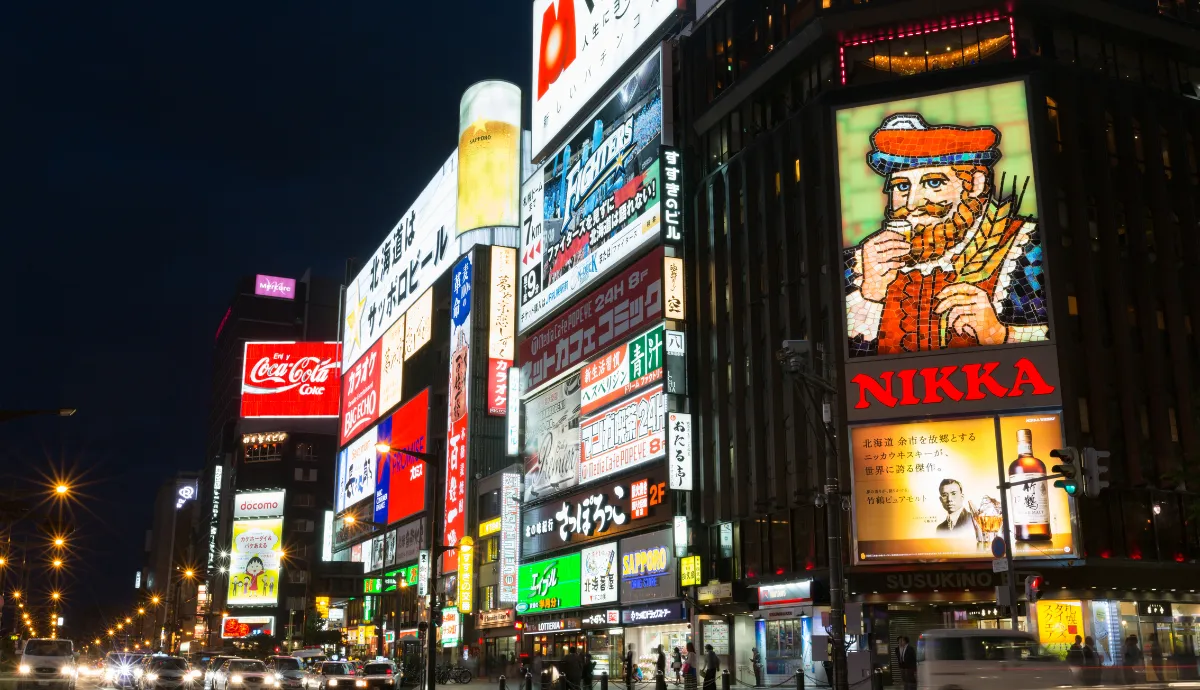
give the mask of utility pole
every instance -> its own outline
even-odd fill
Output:
[[[816,506],[826,508],[827,547],[830,599],[830,638],[832,645],[833,677],[830,682],[834,690],[849,690],[846,657],[846,643],[842,524],[843,500],[838,479],[837,438],[832,411],[836,389],[830,381],[828,364],[820,347],[804,340],[786,340],[777,356],[786,371],[794,376],[793,380],[799,392],[816,406],[817,400],[812,389],[820,390],[821,426],[813,425],[820,436],[825,462],[825,482],[822,492],[815,496]]]

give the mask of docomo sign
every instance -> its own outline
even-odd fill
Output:
[[[283,515],[285,490],[276,491],[245,493],[240,493],[235,496],[234,519],[275,517]]]
[[[527,398],[537,392],[539,388],[569,373],[581,365],[594,354],[620,342],[622,338],[662,317],[662,281],[664,257],[662,249],[656,249],[638,261],[615,278],[592,292],[584,299],[525,339],[520,348],[522,398]]]
[[[338,361],[338,342],[246,342],[244,348],[243,373],[241,395],[241,417],[336,417],[340,387],[340,365]]]
[[[988,412],[1004,409],[1057,406],[1062,404],[1056,348],[1050,344],[1007,348],[970,349],[963,352],[921,357],[890,358],[883,361],[847,361],[846,366],[846,401],[848,421],[866,421],[951,412]]]

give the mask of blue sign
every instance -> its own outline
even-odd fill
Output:
[[[683,602],[676,601],[637,606],[624,609],[621,613],[621,620],[623,625],[649,625],[667,622],[684,621],[688,620],[687,610]]]
[[[460,259],[453,269],[452,282],[451,318],[454,327],[458,328],[463,326],[470,314],[473,266],[470,253]],[[456,344],[452,343],[450,348],[455,349]]]

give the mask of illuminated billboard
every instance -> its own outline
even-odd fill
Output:
[[[502,478],[501,501],[501,531],[498,568],[499,594],[498,598],[501,603],[515,603],[518,599],[518,589],[517,580],[518,576],[520,537],[520,509],[521,475],[517,473],[503,473]]]
[[[242,639],[260,635],[273,636],[275,616],[244,616],[230,617],[226,616],[222,618],[221,639]]]
[[[679,581],[674,550],[674,538],[672,528],[661,531],[622,539],[620,543],[621,558],[620,599],[623,604],[674,598],[679,595]]]
[[[666,431],[667,397],[660,385],[644,391],[627,400],[582,420],[580,424],[581,450],[577,482],[584,484],[665,456],[666,452]]]
[[[378,425],[374,434],[367,435],[375,438],[374,444],[387,443],[391,450],[380,454],[373,444],[371,450],[376,459],[375,470],[373,521],[382,524],[392,524],[424,510],[426,490],[426,462],[400,451],[405,450],[426,452],[429,415],[429,393],[427,388],[416,395]]]
[[[458,155],[456,150],[446,161],[382,243],[365,262],[362,270],[346,288],[342,326],[343,340],[342,365],[346,369],[366,353],[443,272],[449,269],[457,254],[453,245],[457,199]]]
[[[519,219],[518,206],[520,189],[521,109],[521,89],[510,82],[491,80],[476,83],[467,89],[460,102],[458,159],[457,233],[461,234],[474,229],[499,226],[517,226]]]
[[[522,419],[525,431],[522,457],[525,470],[525,501],[530,502],[575,486],[577,481],[580,446],[579,420],[580,410],[580,379],[576,374],[558,382],[525,404]]]
[[[273,491],[239,492],[235,495],[233,517],[237,519],[279,517],[283,516],[285,493],[283,489]]]
[[[451,291],[450,358],[447,433],[447,448],[444,487],[443,546],[453,549],[461,538],[467,535],[466,506],[468,475],[468,451],[470,358],[471,342],[474,264],[470,253],[456,263],[453,270]],[[443,573],[457,570],[457,551],[449,550],[442,555]]]
[[[851,442],[855,561],[861,564],[991,559],[990,541],[1005,532],[997,484],[1002,480],[1013,481],[1044,476],[1053,462],[1049,451],[1063,446],[1061,413],[1032,412],[1028,413],[854,426],[850,430]],[[1074,540],[1070,498],[1047,481],[1014,487],[1008,495],[1011,523],[1008,530],[1015,558],[1078,558]]]
[[[521,565],[519,569],[519,597],[515,608],[518,614],[527,614],[579,607],[581,603],[581,554],[577,552],[559,557]]]
[[[241,394],[241,417],[246,418],[335,417],[338,413],[341,368],[338,358],[338,342],[245,342]]]
[[[662,27],[684,4],[679,0],[629,0],[614,4],[597,3],[591,0],[534,0],[533,5],[533,57],[532,82],[535,90],[532,95],[533,149],[536,158],[599,92],[651,40],[658,36]]]
[[[516,250],[508,247],[492,247],[489,290],[488,400],[487,404],[488,414],[492,416],[504,416],[507,412],[508,387],[508,372],[515,358],[516,298]]]
[[[1037,223],[1038,203],[1025,82],[1020,80],[840,109],[835,113],[848,356],[852,359],[921,352],[1048,341],[1050,327],[1042,236]]]
[[[335,510],[339,513],[373,496],[376,484],[375,476],[377,432],[377,427],[372,427],[369,431],[358,438],[346,448],[340,451],[338,457],[338,469],[335,502]]]
[[[233,521],[230,555],[227,604],[231,606],[273,606],[277,603],[282,549],[282,518],[238,520]]]
[[[523,219],[519,292],[519,330],[524,333],[555,310],[577,298],[588,286],[661,237],[660,224],[661,177],[660,150],[663,122],[663,111],[659,51],[655,51],[599,110],[525,183],[523,211],[531,215]]]
[[[626,396],[661,380],[663,375],[664,339],[664,327],[659,325],[649,331],[600,356],[585,366],[581,373],[581,413],[587,415]]]
[[[255,278],[255,295],[278,298],[288,300],[295,300],[295,289],[296,283],[295,279],[258,274]]]

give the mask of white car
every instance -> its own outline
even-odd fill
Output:
[[[64,690],[74,690],[77,678],[73,646],[71,640],[59,639],[30,639],[25,642],[18,664],[17,686],[19,690],[40,686],[56,686]]]
[[[926,632],[917,639],[918,687],[923,690],[1031,690],[1075,686],[1075,679],[1067,663],[1041,646],[1032,634],[1020,631],[976,629],[946,629]]]
[[[161,655],[154,655],[146,659],[142,665],[140,674],[135,674],[137,678],[137,687],[141,690],[179,690],[190,687],[200,674],[190,669],[186,660],[180,657]]]
[[[310,668],[305,683],[306,690],[343,690],[354,685],[355,668],[352,663],[344,661],[325,661]]]
[[[250,659],[230,659],[223,664],[214,677],[212,684],[214,690],[276,690],[279,686],[279,682],[262,661]]]

